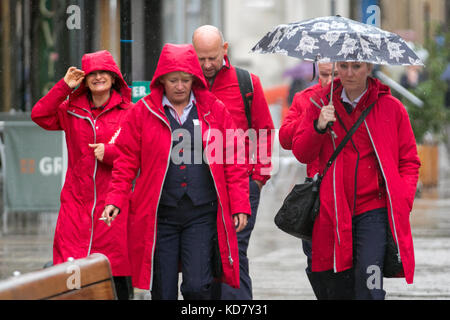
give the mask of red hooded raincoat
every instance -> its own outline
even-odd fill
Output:
[[[86,75],[94,71],[103,70],[110,71],[116,74],[120,92],[112,90],[110,101],[103,111],[95,118],[91,113],[90,104],[87,94],[88,90],[83,82],[74,92],[62,79],[33,107],[31,116],[33,121],[43,128],[49,130],[64,130],[68,152],[68,166],[64,184],[61,194],[61,205],[55,232],[54,241],[53,263],[58,264],[66,261],[70,256],[76,259],[85,257],[93,253],[98,252],[106,255],[111,263],[113,276],[129,276],[131,271],[128,260],[127,239],[126,229],[127,223],[127,206],[124,206],[121,214],[112,227],[108,227],[103,221],[99,221],[104,207],[104,200],[110,180],[113,161],[118,156],[114,141],[120,130],[122,120],[131,106],[131,91],[124,80],[120,71],[110,53],[106,51],[100,51],[95,53],[85,54],[82,59],[82,69]],[[103,162],[98,161],[94,155],[93,149],[87,145],[96,143],[105,143],[105,150]]]
[[[242,213],[250,214],[248,174],[246,166],[233,164],[228,161],[224,165],[213,160],[211,155],[221,153],[225,156],[228,148],[233,146],[217,138],[217,133],[222,133],[225,138],[225,129],[236,129],[233,120],[222,102],[209,92],[196,54],[192,45],[178,45],[166,44],[163,49],[151,84],[151,94],[140,100],[130,112],[116,143],[121,154],[114,164],[112,183],[106,202],[121,209],[127,202],[127,195],[132,185],[132,181],[140,170],[132,197],[129,218],[129,246],[132,271],[133,286],[142,289],[152,289],[153,261],[155,248],[157,224],[157,213],[162,190],[170,159],[172,144],[172,131],[162,105],[164,90],[159,80],[162,75],[172,72],[181,71],[194,75],[193,92],[195,96],[203,140],[203,147],[206,154],[218,197],[217,228],[220,252],[223,268],[223,281],[234,287],[239,287],[239,261],[236,234],[231,214]]]
[[[415,268],[413,244],[410,223],[410,213],[412,209],[418,178],[420,163],[417,152],[416,144],[407,112],[403,105],[390,94],[390,89],[376,79],[369,78],[367,91],[356,107],[355,112],[359,113],[374,102],[376,103],[365,120],[358,129],[363,134],[367,134],[375,153],[386,188],[386,205],[391,232],[403,266],[403,273],[398,275],[406,278],[407,283],[412,283]],[[333,269],[338,272],[351,268],[353,264],[352,249],[352,209],[350,205],[353,201],[345,191],[350,186],[344,185],[348,180],[344,173],[350,166],[354,170],[356,161],[346,158],[346,148],[351,148],[350,142],[339,155],[323,178],[320,189],[320,212],[315,222],[312,241],[312,271],[323,271]],[[332,137],[330,133],[320,134],[314,129],[313,121],[319,117],[320,110],[312,104],[308,107],[305,118],[295,134],[292,149],[298,160],[304,163],[309,163],[319,157],[319,168],[321,173],[333,151]],[[342,88],[340,80],[336,79],[334,85],[333,104],[340,115],[346,112],[340,99]],[[337,147],[346,133],[338,121],[332,125],[337,137],[334,142]],[[330,85],[323,90],[322,101],[328,101],[327,96],[330,90]],[[358,186],[363,186],[372,181],[358,181]],[[316,103],[321,100],[316,98]]]

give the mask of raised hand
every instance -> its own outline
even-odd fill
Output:
[[[85,75],[84,71],[80,70],[75,67],[70,67],[67,71],[65,77],[64,75],[64,80],[65,82],[69,87],[73,89],[77,87],[83,80],[85,76]]]
[[[335,109],[333,105],[326,105],[328,106],[323,106],[321,110],[317,124],[317,128],[320,130],[325,130],[329,122],[333,122],[332,123],[336,121],[335,113]]]

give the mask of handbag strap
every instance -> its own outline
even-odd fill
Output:
[[[358,119],[353,125],[347,133],[341,142],[335,150],[328,161],[325,168],[323,173],[322,176],[324,176],[327,171],[331,166],[334,161],[355,132],[364,120],[374,105],[375,105],[376,101],[369,106],[369,107],[364,110]]]

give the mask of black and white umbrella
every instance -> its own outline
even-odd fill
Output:
[[[417,55],[399,35],[385,31],[372,25],[365,24],[339,16],[329,16],[316,18],[300,22],[278,25],[269,32],[252,48],[251,52],[262,53],[279,53],[305,60],[321,62],[354,61],[385,65],[424,65]]]
[[[278,25],[269,32],[252,48],[251,52],[262,53],[278,53],[308,61],[321,62],[336,62],[340,61],[353,62],[364,62],[383,65],[424,65],[417,55],[399,35],[383,30],[372,25],[365,24],[339,16],[328,16],[316,18],[294,23]],[[333,94],[334,70],[335,66],[333,63],[331,95]]]

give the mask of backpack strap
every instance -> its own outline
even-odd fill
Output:
[[[236,73],[241,94],[244,104],[245,108],[245,112],[247,119],[248,123],[248,127],[251,128],[251,105],[253,97],[253,85],[250,73],[246,70],[235,66]]]

